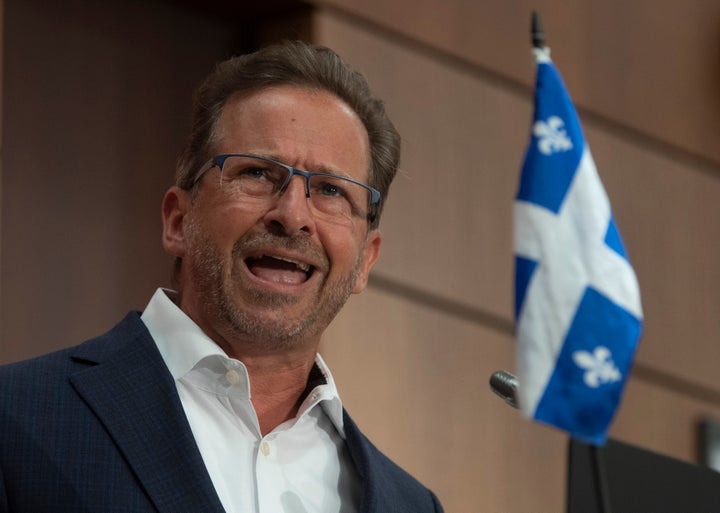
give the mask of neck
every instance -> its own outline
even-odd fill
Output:
[[[296,417],[300,405],[304,398],[310,372],[314,364],[318,348],[318,343],[310,343],[289,347],[269,349],[263,344],[254,342],[241,344],[237,339],[230,345],[225,338],[220,342],[215,339],[228,356],[242,362],[247,370],[250,383],[251,400],[257,416],[262,437],[281,424]]]
[[[282,423],[295,417],[304,398],[310,372],[314,363],[314,352],[313,355],[292,361],[279,359],[253,358],[245,358],[241,359],[246,367],[249,375],[252,396],[251,400],[259,422],[261,433],[264,436]]]
[[[187,305],[180,306],[228,356],[242,362],[247,369],[251,390],[251,400],[259,422],[261,433],[264,436],[282,423],[295,417],[303,400],[309,374],[315,361],[320,339],[319,335],[302,340],[286,341],[277,341],[254,338],[237,333],[230,326],[219,329],[211,324],[203,322],[202,316],[195,319]]]

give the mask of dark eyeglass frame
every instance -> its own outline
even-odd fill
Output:
[[[191,182],[191,188],[203,177],[206,172],[216,166],[220,169],[221,173],[225,162],[228,158],[233,157],[253,158],[280,166],[284,168],[288,171],[288,176],[282,185],[279,189],[280,193],[284,192],[288,186],[293,176],[297,175],[305,178],[306,197],[310,199],[310,178],[316,176],[343,180],[360,186],[366,189],[370,194],[369,206],[373,206],[379,203],[381,197],[381,193],[372,187],[359,181],[339,175],[329,173],[311,172],[298,169],[291,166],[266,157],[252,154],[234,153],[232,154],[221,154],[213,157],[196,172]]]

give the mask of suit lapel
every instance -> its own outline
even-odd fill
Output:
[[[137,313],[131,313],[109,333],[80,346],[73,359],[86,365],[69,377],[72,385],[98,417],[133,470],[142,486],[160,512],[192,511],[197,512],[223,512],[222,507],[203,462],[178,396],[175,384],[154,343]]]
[[[362,496],[358,513],[398,513],[443,512],[442,506],[431,492],[380,452],[360,431],[348,414],[344,410],[344,429],[346,437],[346,444],[360,476],[362,483]]]
[[[382,506],[387,503],[384,497],[386,491],[382,485],[382,475],[370,453],[370,445],[357,426],[347,413],[343,410],[344,424],[344,429],[346,437],[346,444],[362,482],[362,493],[358,513],[386,513]]]

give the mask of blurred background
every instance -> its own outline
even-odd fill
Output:
[[[404,137],[402,169],[393,186],[382,222],[383,251],[366,293],[352,298],[326,335],[323,347],[349,412],[378,446],[438,494],[449,513],[478,511],[504,513],[564,511],[567,436],[526,420],[488,391],[488,376],[496,369],[514,370],[512,205],[531,120],[534,65],[528,36],[531,9],[541,13],[549,46],[578,109],[587,138],[641,286],[646,320],[636,364],[610,436],[689,462],[702,462],[699,422],[720,416],[720,3],[708,0],[535,0],[324,0],[320,1],[2,0],[2,100],[0,194],[0,363],[11,362],[75,344],[107,330],[130,309],[143,309],[156,287],[169,285],[171,262],[160,244],[160,201],[174,174],[174,161],[189,130],[192,92],[216,62],[283,38],[302,39],[332,47],[368,78]]]

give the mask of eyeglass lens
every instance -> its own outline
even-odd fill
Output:
[[[300,174],[291,168],[267,160],[243,156],[228,156],[222,165],[221,176],[221,185],[231,193],[249,198],[268,199],[282,192],[288,187],[293,174]],[[306,192],[309,196],[312,204],[317,210],[330,215],[349,217],[354,216],[364,216],[370,199],[369,191],[361,185],[340,176],[324,174],[299,175],[305,182]]]

